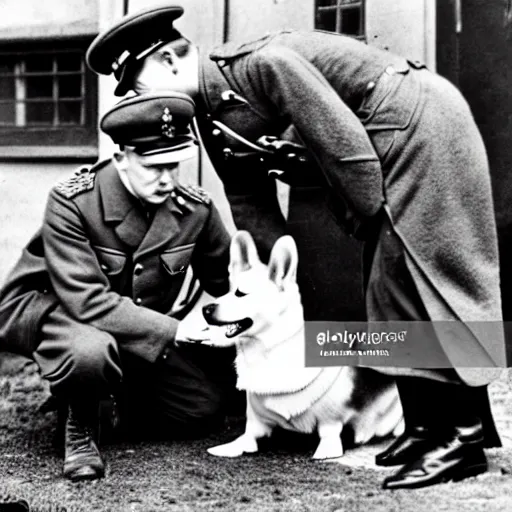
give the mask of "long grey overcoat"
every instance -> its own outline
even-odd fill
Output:
[[[210,156],[225,185],[237,226],[252,232],[256,240],[270,245],[282,232],[283,224],[271,186],[263,186],[244,169],[226,172],[211,123],[215,118],[253,142],[262,135],[278,135],[292,124],[317,162],[336,200],[345,206],[342,210],[363,223],[383,209],[405,248],[407,265],[431,320],[501,322],[498,250],[489,172],[485,148],[469,108],[462,96],[449,82],[418,64],[344,36],[321,32],[282,31],[245,44],[231,43],[216,49],[202,60],[198,123]],[[439,338],[448,358],[465,353],[476,354],[484,369],[457,368],[459,376],[470,385],[484,385],[497,375],[496,366],[504,365],[505,354],[502,330],[488,337],[485,330],[470,333],[461,344]],[[240,95],[229,98],[228,89]],[[375,319],[370,307],[367,318]]]

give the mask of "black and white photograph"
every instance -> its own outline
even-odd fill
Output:
[[[507,512],[512,509],[512,127],[512,0],[1,0],[0,31],[0,512],[360,512]]]

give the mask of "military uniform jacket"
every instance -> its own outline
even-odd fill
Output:
[[[318,32],[283,31],[245,44],[229,43],[214,50],[202,63],[200,109],[205,110],[199,119],[203,139],[226,189],[237,227],[251,231],[260,244],[272,244],[285,228],[272,185],[264,175],[250,176],[247,168],[224,161],[218,147],[218,131],[212,130],[211,120],[216,119],[254,143],[261,135],[279,135],[292,124],[316,163],[334,198],[363,220],[385,211],[406,252],[407,263],[430,318],[434,320],[501,321],[501,306],[497,239],[489,172],[484,145],[466,102],[455,88],[440,76],[402,58],[341,35]],[[504,364],[504,338],[475,333],[473,341],[443,347],[448,353],[480,353],[483,367]],[[467,377],[472,384],[484,384],[486,379]],[[227,101],[229,88],[239,96]],[[227,142],[236,148],[236,139]],[[374,319],[370,309],[367,317]]]
[[[182,286],[189,263],[205,290],[216,297],[228,291],[229,236],[215,207],[200,189],[178,188],[176,202],[172,197],[157,208],[152,221],[148,222],[137,200],[127,191],[112,163],[103,162],[57,186],[50,193],[46,208],[42,230],[30,243],[4,287],[0,304],[0,318],[6,320],[0,339],[11,350],[27,354],[37,346],[36,333],[45,310],[59,302],[74,319],[112,334],[122,348],[150,361],[154,361],[166,344],[174,340],[178,321],[168,315]]]

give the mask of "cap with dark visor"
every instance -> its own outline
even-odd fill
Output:
[[[145,57],[153,53],[166,44],[183,37],[180,32],[173,27],[173,22],[183,14],[183,7],[174,5],[163,4],[153,6],[124,17],[109,29],[97,36],[88,49],[86,55],[86,61],[89,68],[99,74],[109,75],[113,72],[118,82],[115,92],[116,96],[122,96],[132,88],[134,76],[139,69]]]

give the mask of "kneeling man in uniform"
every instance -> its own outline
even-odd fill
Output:
[[[49,194],[42,227],[27,245],[0,293],[0,348],[33,358],[50,385],[51,392],[66,409],[64,476],[72,480],[96,479],[104,476],[104,465],[94,434],[98,421],[99,404],[107,397],[116,396],[122,424],[138,424],[144,430],[171,435],[201,433],[221,417],[223,391],[233,384],[232,354],[193,344],[175,345],[177,340],[197,339],[195,323],[183,321],[185,310],[177,311],[176,301],[190,266],[204,290],[215,297],[228,292],[229,235],[216,208],[205,191],[199,187],[180,185],[177,180],[179,163],[195,155],[198,147],[189,127],[195,110],[193,101],[187,95],[176,93],[159,93],[127,98],[116,105],[101,119],[101,127],[121,149],[112,158],[76,172],[71,178],[55,186]]]

